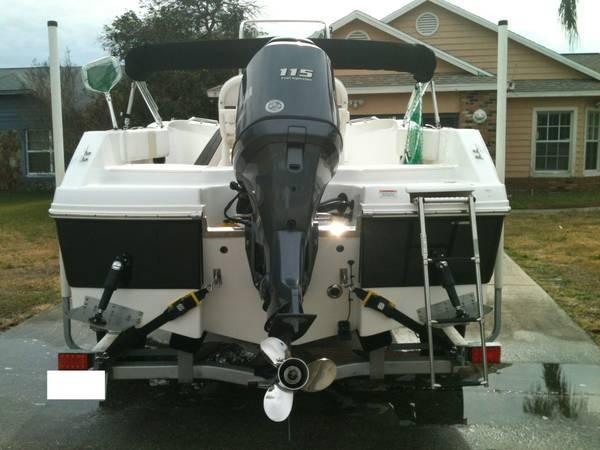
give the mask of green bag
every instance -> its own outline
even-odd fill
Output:
[[[429,83],[417,83],[409,101],[404,123],[408,123],[407,138],[403,162],[406,164],[422,164],[423,141],[422,120],[422,99]]]

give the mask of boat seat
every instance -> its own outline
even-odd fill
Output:
[[[407,136],[407,130],[403,127],[402,122],[392,119],[380,119],[374,118],[350,123],[347,129],[344,144],[344,164],[397,164],[401,163],[405,148]],[[423,128],[423,147],[422,160],[423,164],[434,164],[439,162],[440,142],[440,129]]]
[[[168,133],[166,128],[147,128],[145,129],[131,129],[123,131],[121,135],[121,158],[126,163],[143,162],[157,158],[163,158],[169,156],[169,140]]]
[[[346,89],[343,83],[335,77],[336,99],[336,105],[338,109],[339,121],[339,126],[340,134],[344,137],[347,125],[350,119],[350,114],[348,108],[348,94]]]
[[[167,158],[167,163],[174,164],[194,164],[215,133],[219,131],[219,126],[217,122],[204,119],[200,120],[192,118],[188,120],[174,120],[170,121],[167,127],[169,135],[169,145],[172,150]],[[205,164],[210,164],[210,161]]]
[[[221,160],[219,165],[231,165],[231,150],[235,142],[237,105],[242,75],[241,74],[231,78],[226,82],[222,86],[219,93],[218,104],[220,130],[223,142]],[[338,109],[339,123],[339,127],[342,137],[344,136],[347,124],[349,122],[350,116],[348,109],[348,96],[346,88],[341,81],[335,78],[336,101],[336,105]]]
[[[406,140],[406,131],[400,128],[397,121],[392,119],[374,119],[351,123],[347,128],[344,145],[344,163],[349,164],[399,164]]]
[[[235,141],[236,115],[238,98],[242,75],[240,74],[227,80],[220,89],[218,101],[218,107],[220,130],[223,142],[222,149],[222,153],[220,165],[231,165],[231,159],[230,153]]]

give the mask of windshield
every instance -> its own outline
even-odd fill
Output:
[[[321,21],[297,20],[248,20],[241,23],[239,37],[244,38],[286,37],[297,38],[325,38],[329,37],[328,29],[326,23]]]

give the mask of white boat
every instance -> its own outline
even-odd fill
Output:
[[[483,363],[474,380],[486,384],[490,348],[485,339],[485,286],[492,276],[504,218],[510,209],[504,185],[500,182],[486,145],[477,130],[428,127],[421,129],[421,162],[407,165],[408,137],[419,132],[412,121],[375,118],[349,120],[347,89],[333,76],[331,68],[411,70],[418,82],[430,81],[436,59],[427,48],[390,43],[281,38],[155,45],[134,50],[126,59],[126,70],[153,113],[155,122],[144,128],[86,132],[82,138],[51,204],[50,215],[56,220],[61,251],[71,295],[65,313],[67,342],[76,347],[70,335],[70,319],[89,321],[100,342],[91,350],[93,368],[107,370],[112,379],[135,378],[211,379],[266,388],[265,411],[272,420],[282,421],[290,414],[294,390],[319,391],[335,381],[359,376],[382,380],[387,375],[427,374],[433,388],[466,367],[478,367],[469,360],[474,348],[483,352]],[[152,72],[164,68],[241,67],[245,69],[222,85],[218,101],[219,119],[161,120],[144,80]],[[144,364],[138,356],[156,354],[154,347],[143,348],[150,333],[170,336],[165,345],[179,358]],[[246,357],[232,360],[199,355],[210,340],[236,343]],[[482,338],[474,345],[464,339],[464,327],[472,322]],[[237,56],[229,58],[220,51],[235,45]],[[110,71],[105,59],[84,69],[99,68]],[[309,352],[315,361],[289,356]]]

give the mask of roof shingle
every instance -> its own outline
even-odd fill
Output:
[[[514,80],[509,92],[520,93],[571,92],[600,91],[600,81],[576,79],[537,79],[533,80]],[[390,87],[408,87],[414,85],[414,80],[410,74],[371,74],[369,75],[343,75],[337,76],[347,88]],[[475,91],[478,84],[483,90],[495,89],[496,78],[459,74],[438,74],[433,77],[438,87],[457,85],[471,85]]]
[[[415,84],[415,81],[411,74],[399,73],[397,74],[380,74],[358,75],[339,75],[337,76],[344,84],[346,88],[361,87],[376,87],[411,86]],[[437,85],[481,84],[491,84],[495,83],[495,78],[484,76],[479,76],[464,74],[436,74],[433,78]]]
[[[589,68],[598,72],[600,72],[600,53],[571,53],[569,54],[562,54],[567,58]]]

